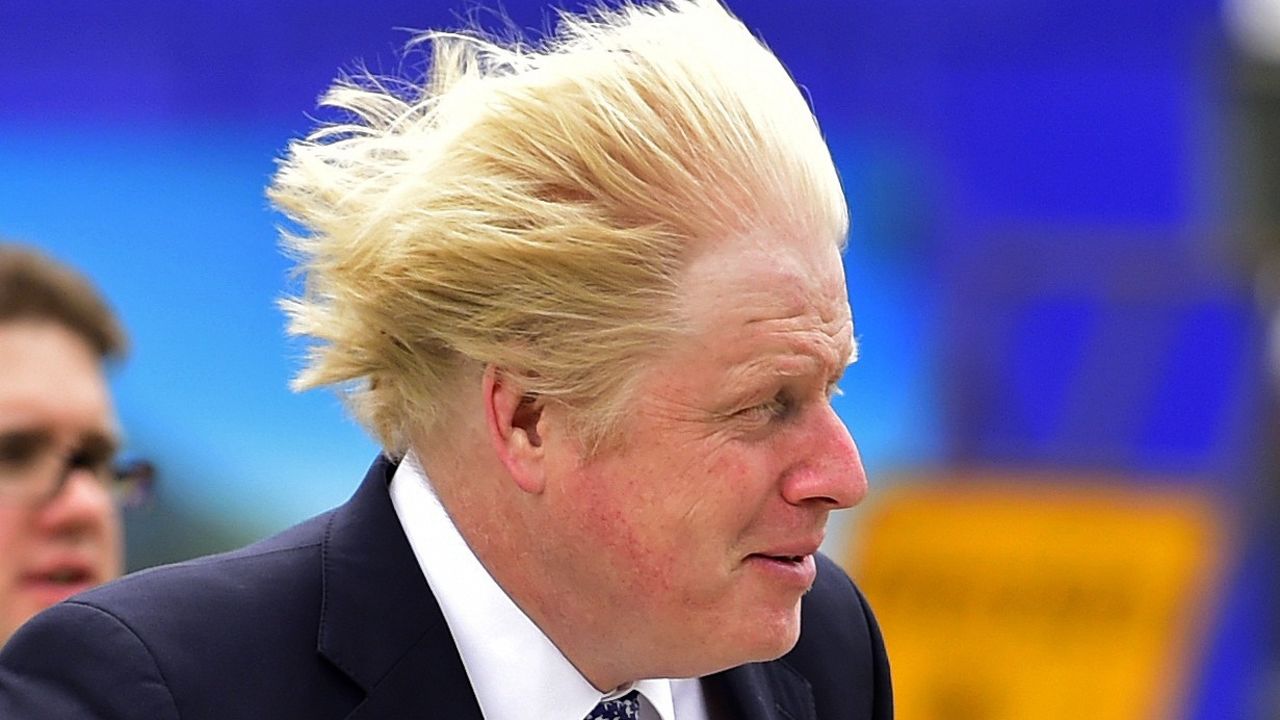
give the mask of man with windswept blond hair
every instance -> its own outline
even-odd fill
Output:
[[[840,256],[849,220],[834,166],[807,104],[777,59],[715,0],[674,0],[564,18],[557,33],[540,46],[501,46],[471,33],[429,33],[434,62],[421,85],[370,77],[341,79],[323,99],[347,118],[292,144],[268,193],[299,227],[286,238],[306,281],[301,295],[285,301],[292,331],[315,341],[297,387],[334,386],[385,450],[348,503],[268,540],[233,553],[150,572],[80,596],[36,618],[0,657],[0,716],[7,718],[414,718],[711,720],[785,718],[881,720],[892,716],[887,660],[871,610],[846,575],[818,552],[829,512],[859,503],[867,486],[855,444],[828,402],[856,349]],[[60,651],[84,658],[72,668],[54,661]]]

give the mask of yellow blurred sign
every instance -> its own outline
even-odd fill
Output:
[[[897,716],[907,720],[1166,720],[1184,715],[1187,685],[1216,594],[1226,554],[1224,532],[1211,504],[1200,498],[1163,493],[1156,489],[1123,489],[1061,477],[976,480],[948,475],[946,482],[907,484],[890,492],[868,511],[848,562],[881,622],[893,671]]]

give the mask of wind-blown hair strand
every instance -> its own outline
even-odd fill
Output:
[[[341,78],[320,101],[348,117],[291,144],[268,191],[271,198],[303,230],[283,237],[298,262],[304,291],[284,301],[290,332],[314,340],[294,387],[341,387],[355,414],[391,453],[402,452],[413,432],[429,431],[441,419],[449,389],[467,370],[491,364],[518,378],[529,391],[574,407],[585,442],[595,445],[616,427],[638,368],[681,329],[678,296],[680,271],[699,247],[746,232],[815,233],[842,244],[848,220],[835,168],[805,99],[778,60],[715,0],[673,0],[562,17],[557,31],[538,46],[498,43],[477,32],[431,32],[413,41],[433,50],[427,78],[421,84],[365,75]]]

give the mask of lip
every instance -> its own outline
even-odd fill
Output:
[[[804,592],[811,588],[816,578],[816,564],[813,553],[798,555],[775,556],[770,554],[753,554],[744,559],[744,565],[762,574],[772,582]]]
[[[87,558],[73,557],[64,557],[44,562],[24,572],[20,578],[20,586],[23,592],[32,595],[42,604],[51,605],[97,585],[104,581],[96,569],[95,565]]]
[[[775,557],[794,557],[814,554],[819,550],[824,537],[820,535],[813,538],[787,542],[769,546],[751,554]]]
[[[822,534],[810,538],[780,542],[748,555],[743,561],[745,565],[765,574],[772,581],[804,591],[811,587],[816,577],[816,562],[814,556],[822,542]]]

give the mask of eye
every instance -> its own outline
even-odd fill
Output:
[[[0,465],[10,469],[26,467],[34,463],[42,451],[47,445],[47,441],[43,434],[28,432],[0,433]]]
[[[753,422],[766,422],[778,419],[782,419],[790,415],[794,405],[787,395],[780,394],[768,401],[742,409],[735,414],[742,419]]]
[[[88,470],[95,475],[104,476],[111,468],[111,456],[94,453],[84,452],[77,452],[70,457],[69,464],[73,467]]]
[[[104,438],[92,438],[87,440],[82,447],[71,454],[70,463],[74,467],[86,469],[97,475],[105,477],[112,467],[112,462],[116,453],[115,445]]]

